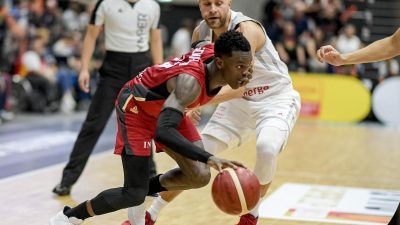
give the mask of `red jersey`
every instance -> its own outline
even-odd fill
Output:
[[[121,154],[124,148],[127,154],[131,154],[139,156],[146,156],[150,155],[151,141],[154,137],[158,117],[165,101],[169,95],[167,89],[166,82],[170,79],[181,74],[187,74],[196,78],[201,86],[201,92],[199,96],[193,103],[187,107],[190,108],[205,104],[214,97],[207,92],[207,72],[204,62],[214,56],[214,44],[209,44],[195,49],[180,58],[173,59],[163,64],[153,66],[146,69],[124,86],[117,97],[116,105],[118,125],[118,130],[115,151],[116,154]],[[195,127],[188,117],[184,115],[178,130],[184,137],[190,141],[195,141],[201,139]],[[158,150],[162,149],[163,145],[156,143]]]
[[[201,86],[201,93],[197,100],[187,107],[192,108],[197,106],[206,104],[214,96],[210,96],[207,94],[206,81],[206,71],[204,61],[214,56],[214,44],[209,44],[199,48],[193,49],[193,50],[180,58],[175,58],[162,64],[153,66],[146,69],[133,79],[127,83],[137,103],[138,107],[140,107],[150,115],[154,116],[158,116],[165,101],[169,94],[166,89],[166,81],[173,77],[184,73],[191,75],[196,78]]]

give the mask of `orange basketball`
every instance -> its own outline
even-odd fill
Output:
[[[253,172],[245,168],[240,167],[235,170],[230,168],[224,169],[223,172],[218,174],[215,178],[212,185],[212,196],[215,203],[219,209],[228,214],[235,215],[244,214],[253,209],[257,204],[259,200],[260,196],[260,184],[258,179]]]

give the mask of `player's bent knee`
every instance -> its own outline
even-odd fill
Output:
[[[279,153],[283,146],[285,139],[285,131],[275,129],[271,130],[272,128],[268,130],[270,135],[270,136],[263,135],[264,138],[258,138],[256,146],[257,150],[257,156],[256,163],[254,171],[260,181],[260,183],[264,185],[270,183],[272,180],[276,170],[277,158]]]
[[[269,161],[274,159],[277,157],[281,147],[282,147],[282,144],[268,142],[262,141],[261,142],[257,142],[257,157]]]
[[[270,127],[272,128],[264,129],[266,134],[265,135],[263,134],[259,136],[262,137],[257,139],[256,147],[257,151],[257,156],[269,159],[270,158],[276,158],[283,146],[286,138],[286,135],[287,131],[286,131]]]
[[[198,169],[195,173],[193,173],[190,180],[190,184],[192,188],[200,188],[206,186],[209,182],[211,178],[211,173],[209,168],[200,168],[202,169]]]
[[[148,189],[141,188],[127,187],[122,190],[124,198],[125,198],[127,203],[127,207],[130,207],[142,204],[145,200],[145,198],[148,192]]]

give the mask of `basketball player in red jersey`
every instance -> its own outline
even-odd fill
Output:
[[[124,85],[116,101],[116,106],[118,126],[115,154],[121,155],[124,173],[124,187],[105,190],[94,198],[84,202],[73,208],[67,206],[50,220],[50,225],[73,225],[82,223],[84,219],[138,205],[144,202],[145,196],[168,190],[183,190],[204,187],[209,181],[211,176],[209,166],[219,171],[227,167],[235,168],[243,165],[238,162],[218,158],[204,150],[200,136],[192,122],[185,114],[185,110],[206,104],[218,93],[222,86],[228,84],[232,89],[237,89],[247,84],[251,78],[252,56],[250,44],[241,33],[234,31],[228,31],[220,36],[214,45],[210,44],[193,50],[181,58],[176,58],[163,64],[150,67]],[[162,150],[175,160],[180,167],[149,179],[149,164],[152,138],[156,141],[157,150]]]

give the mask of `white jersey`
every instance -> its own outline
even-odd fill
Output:
[[[160,13],[160,7],[155,0],[140,0],[135,3],[130,3],[125,0],[99,0],[96,4],[94,11],[93,11],[90,23],[94,25],[100,26],[104,25],[105,33],[105,46],[106,50],[112,51],[133,53],[136,52],[144,52],[149,50],[150,29],[157,29],[159,25]]]
[[[246,91],[243,98],[251,100],[261,93],[263,96],[270,95],[274,95],[290,91],[293,89],[291,79],[288,72],[288,69],[285,63],[281,61],[277,52],[262,25],[257,21],[244,15],[240,12],[231,11],[231,19],[228,30],[233,30],[237,28],[239,23],[246,21],[253,21],[260,25],[265,35],[266,41],[264,45],[255,55],[255,61],[253,69],[253,77],[246,86]],[[213,33],[203,19],[199,26],[199,40],[208,40],[212,41]]]

